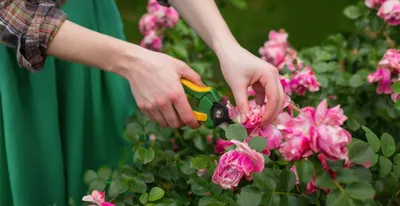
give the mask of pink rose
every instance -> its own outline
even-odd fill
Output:
[[[157,29],[157,17],[152,14],[147,13],[142,16],[139,21],[139,27],[141,34],[146,35],[150,33],[150,31]]]
[[[322,124],[334,126],[336,125],[340,126],[341,125],[347,120],[347,116],[344,115],[343,111],[340,107],[340,105],[338,105],[330,109],[328,109],[328,107],[326,99],[322,100],[315,110],[315,121],[317,125],[321,125]]]
[[[389,25],[396,25],[400,24],[400,1],[398,0],[388,0],[383,3],[378,11],[378,16],[385,20]]]
[[[171,28],[172,28],[176,25],[179,20],[179,14],[174,8],[170,7],[162,7],[162,8],[157,10],[154,14],[157,18],[157,23],[164,27]]]
[[[151,31],[146,35],[145,36],[140,45],[145,48],[155,51],[161,51],[162,47],[162,38],[157,35],[155,31]]]
[[[282,31],[278,32],[272,30],[269,34],[269,41],[265,42],[264,46],[259,49],[259,52],[262,58],[263,59],[272,64],[275,66],[282,65],[285,61],[286,51],[289,47],[287,40],[288,36],[287,32]]]
[[[400,71],[400,50],[392,49],[388,49],[385,54],[383,58],[378,62],[379,67],[383,67],[390,68],[397,71]],[[400,14],[399,15],[400,17]]]
[[[208,144],[212,144],[214,139],[215,138],[211,135],[207,135],[209,136],[206,136],[206,140]]]
[[[248,133],[250,133],[251,134],[253,130],[259,127],[262,119],[263,114],[265,111],[265,105],[262,106],[258,105],[257,104],[255,100],[251,100],[248,102],[250,109],[250,113],[248,114],[246,122],[243,123],[243,125],[246,129],[247,127]]]
[[[290,79],[286,76],[280,76],[280,81],[283,88],[284,89],[284,93],[288,95],[291,95],[292,91],[290,83]]]
[[[377,95],[378,94],[382,94],[382,93],[386,94],[390,94],[392,93],[391,84],[391,72],[389,69],[385,68],[378,68],[376,72],[374,73],[369,74],[367,78],[368,82],[371,83],[378,82],[378,86],[376,90]]]
[[[233,145],[235,145],[230,141],[228,140],[218,139],[216,143],[215,149],[215,153],[220,154],[224,153],[226,150],[228,148]]]
[[[309,194],[312,193],[313,193],[317,190],[316,183],[316,178],[315,173],[312,179],[306,186],[306,190],[305,192]],[[297,171],[295,166],[292,166],[291,170],[292,170],[296,177],[296,186],[298,187],[300,185],[300,181],[298,176]]]
[[[147,6],[147,11],[152,14],[153,14],[159,10],[165,7],[161,5],[156,1],[158,0],[149,0]]]
[[[392,92],[391,94],[391,98],[393,102],[397,102],[398,99],[400,99],[400,94],[396,94]]]
[[[217,167],[213,175],[212,180],[214,183],[220,185],[224,189],[232,189],[237,187],[242,177],[245,176],[247,180],[251,180],[251,174],[254,172],[261,172],[264,168],[264,160],[263,155],[251,149],[247,144],[234,140],[230,141],[237,146],[236,150],[232,150],[222,155],[220,159]]]
[[[312,69],[310,66],[306,66],[306,67],[299,71],[294,74],[290,82],[292,91],[298,95],[302,95],[301,96],[305,95],[306,89],[307,89],[311,92],[315,92],[319,90],[320,86],[320,84],[316,78]]]
[[[94,206],[114,206],[114,204],[107,202],[105,202],[105,197],[104,192],[100,192],[95,190],[94,189],[90,195],[83,196],[82,201],[94,203],[97,205],[91,205]]]
[[[298,160],[302,158],[307,157],[312,154],[311,150],[310,149],[310,143],[307,137],[303,137],[299,136],[298,137],[294,137],[290,139],[288,139],[283,143],[280,146],[279,150],[282,156],[288,161],[293,161]]]
[[[316,130],[315,136],[313,136],[312,145],[314,151],[320,151],[328,158],[332,160],[338,160],[347,158],[348,152],[347,146],[351,141],[351,136],[349,132],[342,128],[338,126],[320,125]]]
[[[365,5],[370,8],[377,8],[385,1],[387,0],[365,0]]]

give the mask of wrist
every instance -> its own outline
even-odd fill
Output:
[[[226,55],[241,48],[240,44],[232,37],[230,38],[221,38],[215,37],[212,43],[212,49],[218,57],[219,58],[221,58]]]

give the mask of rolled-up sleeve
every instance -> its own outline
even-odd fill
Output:
[[[17,49],[17,58],[20,66],[33,72],[37,72],[43,67],[46,57],[47,49],[49,44],[56,34],[64,21],[67,19],[67,15],[59,9],[61,5],[65,3],[65,0],[0,0],[0,41],[7,46],[12,47]]]

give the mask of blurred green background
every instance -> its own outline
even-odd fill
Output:
[[[283,28],[289,33],[289,41],[297,50],[303,47],[312,46],[321,42],[328,34],[339,32],[345,32],[351,29],[351,25],[350,21],[346,19],[342,13],[345,6],[356,3],[356,0],[247,0],[248,4],[247,9],[236,9],[233,5],[229,4],[221,8],[221,12],[235,36],[242,45],[253,53],[257,53],[259,48],[268,38],[268,32],[273,29],[276,30]],[[140,18],[146,11],[147,0],[116,0],[125,24],[125,32],[129,41],[135,43],[139,43],[142,37],[139,32],[138,27],[138,22]]]

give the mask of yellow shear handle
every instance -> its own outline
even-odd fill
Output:
[[[181,82],[183,85],[186,93],[196,98],[200,98],[203,94],[202,93],[208,92],[213,88],[209,87],[205,87],[199,86],[190,81],[185,79],[181,79]],[[193,113],[198,121],[201,122],[206,122],[208,117],[207,114],[201,112],[193,111]]]

